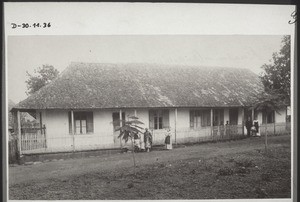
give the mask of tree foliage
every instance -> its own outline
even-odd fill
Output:
[[[284,105],[286,101],[282,100],[282,96],[281,94],[267,93],[263,92],[259,94],[258,94],[255,102],[251,108],[255,110],[255,111],[259,111],[267,114],[273,111],[278,112],[276,113],[280,114],[279,112],[280,106]],[[267,128],[265,125],[265,150],[267,151]],[[267,116],[265,116],[265,118],[264,122],[267,123]]]
[[[51,65],[43,65],[43,67],[40,67],[34,70],[34,75],[31,74],[26,71],[28,77],[30,77],[26,81],[28,91],[25,93],[28,95],[30,95],[34,93],[44,86],[51,82],[53,80],[58,77],[59,73],[60,72]]]
[[[122,123],[122,126],[121,126],[116,129],[116,131],[120,131],[118,138],[122,138],[126,142],[128,142],[128,140],[131,140],[132,147],[133,161],[134,170],[134,174],[136,174],[136,170],[135,169],[136,165],[134,147],[133,143],[134,137],[134,136],[139,134],[143,132],[141,131],[143,128],[137,125],[143,124],[145,124],[137,119],[139,118],[135,116],[131,116],[127,118],[129,119],[127,120],[120,120],[120,123]]]
[[[127,120],[129,121],[123,120],[122,121],[122,127],[117,128],[116,131],[120,131],[120,133],[118,137],[124,139],[126,143],[129,139],[131,140],[135,137],[133,136],[140,134],[138,133],[142,133],[141,129],[144,129],[141,127],[137,125],[141,124],[145,124],[137,119],[139,118],[134,116],[128,118],[132,119],[134,120]]]
[[[290,43],[291,41],[290,36],[284,36],[282,40],[282,45],[280,51],[278,52],[273,53],[271,62],[270,64],[265,64],[261,67],[264,71],[260,76],[261,79],[267,93],[280,95],[280,99],[289,105],[290,101],[290,97],[291,75],[290,67],[291,47]]]

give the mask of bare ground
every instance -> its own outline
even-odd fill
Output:
[[[229,142],[209,143],[176,148],[171,151],[158,150],[147,153],[136,153],[137,162],[136,175],[134,175],[132,157],[132,153],[118,154],[106,156],[76,159],[70,159],[62,161],[50,162],[34,165],[9,167],[9,199],[45,199],[52,200],[63,199],[67,200],[82,199],[195,199],[252,198],[291,198],[291,157],[290,136],[269,137],[269,150],[265,152],[263,138],[251,138]]]

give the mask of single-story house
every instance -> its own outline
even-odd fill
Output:
[[[50,152],[115,148],[119,148],[125,145],[118,137],[119,132],[114,131],[120,124],[117,120],[126,119],[132,115],[136,116],[145,124],[141,127],[149,128],[153,135],[154,144],[164,144],[165,129],[170,127],[172,132],[172,139],[174,143],[181,143],[197,141],[214,136],[227,134],[223,125],[231,125],[231,133],[242,135],[245,134],[244,121],[248,116],[255,117],[263,124],[262,116],[268,116],[267,123],[286,123],[286,108],[282,108],[280,113],[263,114],[259,112],[249,111],[248,107],[252,105],[257,95],[263,91],[263,87],[257,75],[247,69],[214,67],[176,66],[149,64],[108,64],[86,63],[71,63],[55,80],[16,105],[12,110],[15,118],[15,126],[21,139],[20,147],[21,153]],[[28,112],[35,115],[39,126],[36,130],[21,128],[19,122],[20,112]],[[280,125],[277,131],[284,130]],[[278,126],[272,124],[271,130]]]

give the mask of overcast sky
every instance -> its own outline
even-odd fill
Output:
[[[193,36],[183,35],[134,35],[124,36],[113,35],[109,36],[12,36],[8,37],[8,52],[7,57],[8,61],[7,65],[8,69],[7,77],[8,85],[8,98],[17,103],[27,97],[25,92],[27,89],[25,81],[27,80],[26,71],[32,74],[35,69],[45,64],[52,65],[61,72],[72,62],[122,63],[150,63],[216,66],[247,68],[258,74],[261,70],[261,66],[272,58],[272,53],[280,50],[282,36],[248,36],[242,35],[220,36],[205,36],[197,35]]]

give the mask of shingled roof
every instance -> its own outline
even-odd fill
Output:
[[[72,63],[69,67],[59,75],[59,77],[49,84],[19,103],[13,109],[74,109],[135,108],[176,107],[227,107],[246,106],[250,105],[253,100],[254,96],[262,91],[263,87],[257,75],[247,69],[211,67],[198,67],[194,66],[190,67],[147,64],[108,64],[86,63]]]

